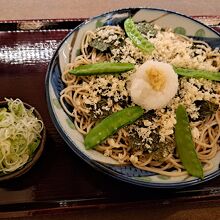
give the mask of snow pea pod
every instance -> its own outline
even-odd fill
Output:
[[[151,53],[154,49],[154,45],[145,38],[143,36],[138,30],[134,22],[131,18],[127,18],[124,23],[124,26],[126,33],[131,40],[133,44],[144,52],[147,53]]]
[[[69,73],[79,76],[97,75],[100,74],[119,73],[125,72],[130,70],[134,69],[134,64],[128,63],[118,63],[108,62],[104,62],[102,63],[98,63],[83,65],[81,65],[69,71]]]
[[[215,72],[202,70],[190,69],[175,67],[174,68],[175,72],[179,75],[185,76],[185,77],[202,78],[215,81],[220,81],[220,72]]]
[[[143,115],[144,111],[141,107],[137,106],[131,106],[133,107],[128,107],[124,109],[117,112],[115,112],[104,119],[95,126],[95,127],[91,129],[85,137],[84,143],[86,149],[91,149],[113,134],[120,128],[127,125],[132,123],[137,120],[137,119]]]
[[[183,105],[179,105],[176,111],[176,118],[177,122],[175,126],[175,136],[177,151],[181,161],[183,165],[189,174],[196,177],[202,178],[204,177],[203,170],[201,163],[197,155],[192,137],[191,131],[190,129],[188,116],[184,106]]]

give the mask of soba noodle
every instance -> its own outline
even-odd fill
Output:
[[[193,40],[187,37],[175,34],[171,30],[163,31],[157,26],[157,36],[146,36],[155,46],[155,51],[150,55],[143,54],[139,49],[134,47],[131,42],[125,35],[124,30],[118,26],[105,26],[93,31],[86,32],[81,44],[81,55],[76,57],[74,61],[68,65],[62,75],[62,80],[66,84],[66,88],[61,92],[60,101],[67,114],[73,117],[76,128],[81,134],[85,135],[103,115],[98,104],[102,96],[101,92],[109,93],[103,90],[99,91],[97,81],[108,80],[112,89],[111,81],[112,83],[115,79],[119,85],[123,81],[124,88],[119,91],[123,94],[122,97],[126,97],[127,103],[129,103],[129,94],[126,94],[126,87],[129,83],[129,77],[134,72],[130,71],[122,76],[86,76],[80,77],[69,74],[68,70],[83,64],[88,64],[106,61],[132,62],[138,66],[147,60],[156,60],[166,62],[176,66],[183,67],[209,70],[218,72],[220,64],[220,54],[218,49],[212,50],[207,43]],[[103,154],[116,160],[121,164],[131,164],[140,169],[168,176],[182,176],[188,174],[181,163],[175,150],[175,146],[163,152],[164,156],[158,159],[154,150],[150,151],[146,151],[142,149],[133,148],[130,143],[130,137],[132,129],[138,128],[138,124],[129,127],[122,128],[114,135],[110,137],[97,147],[95,149]],[[204,172],[212,169],[213,165],[210,160],[214,158],[219,149],[220,125],[220,111],[219,109],[211,115],[202,120],[193,120],[190,123],[198,157],[202,161]],[[175,109],[178,103],[187,91],[187,86],[191,86],[198,87],[197,93],[202,93],[202,88],[209,87],[203,93],[207,93],[211,90],[211,95],[209,99],[219,106],[219,83],[206,80],[195,79],[191,80],[180,77],[180,91],[174,101],[165,108],[156,111],[157,116],[153,123],[163,123],[164,118],[169,121],[172,113]],[[110,42],[116,45],[111,51],[103,52],[90,46],[90,42],[99,36],[105,42]],[[115,99],[113,94],[104,104],[106,111],[114,112],[123,108],[123,101],[120,97]],[[172,143],[174,138],[172,131],[175,120],[170,128],[171,132],[165,135],[166,143]],[[189,103],[187,109],[189,114],[192,118],[196,119],[195,113],[198,109],[195,110],[195,105],[192,110]],[[67,110],[66,103],[72,106],[72,111]],[[122,45],[117,40],[119,38],[125,41]],[[179,97],[182,91],[184,91],[181,98]],[[179,45],[176,50],[175,45]],[[162,129],[162,126],[156,128]],[[96,115],[92,114],[96,111]]]

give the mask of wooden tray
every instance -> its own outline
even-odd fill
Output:
[[[149,208],[153,206],[162,206],[186,203],[190,205],[196,201],[199,204],[215,204],[220,201],[220,176],[204,184],[176,191],[143,188],[120,182],[95,170],[74,154],[61,138],[53,125],[48,112],[45,96],[45,86],[44,81],[48,63],[50,60],[54,51],[59,43],[65,36],[71,30],[86,19],[69,19],[67,20],[39,20],[17,21],[0,21],[0,99],[9,98],[19,98],[23,101],[28,103],[37,109],[43,117],[47,130],[47,137],[45,149],[42,156],[35,166],[25,175],[15,180],[0,184],[0,218],[20,216],[33,216],[54,213],[63,213],[70,210],[76,210],[92,208],[109,207],[137,207],[141,204]],[[220,16],[215,17],[205,16],[200,16],[195,18],[209,25],[220,32]]]

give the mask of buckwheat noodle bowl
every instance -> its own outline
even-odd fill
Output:
[[[67,114],[74,120],[74,124],[77,130],[84,136],[95,126],[95,124],[107,116],[124,108],[135,105],[131,96],[132,92],[132,88],[131,84],[135,74],[142,65],[147,62],[156,62],[159,67],[162,62],[176,67],[216,72],[220,74],[220,53],[219,48],[212,48],[204,41],[197,40],[175,32],[169,27],[161,27],[155,23],[151,23],[143,21],[135,23],[146,39],[152,43],[155,48],[152,53],[147,54],[134,45],[127,35],[122,25],[107,25],[99,27],[94,30],[89,30],[85,32],[80,44],[80,55],[76,56],[74,60],[66,65],[61,77],[66,87],[60,92],[60,103]],[[107,157],[111,157],[120,164],[124,165],[129,164],[142,170],[148,171],[170,177],[187,176],[189,175],[182,164],[176,151],[176,147],[174,133],[174,129],[176,122],[175,112],[179,104],[183,104],[186,108],[190,121],[190,128],[198,157],[202,164],[204,172],[212,169],[213,165],[211,159],[215,157],[219,150],[220,130],[220,112],[219,108],[220,94],[220,86],[219,82],[201,78],[178,76],[178,89],[176,94],[165,106],[155,109],[145,109],[144,116],[131,125],[119,129],[117,133],[109,137],[95,148],[96,151],[100,152]],[[101,62],[112,62],[131,63],[135,65],[135,69],[125,73],[119,74],[84,76],[76,76],[69,73],[70,70],[81,65],[98,63]]]

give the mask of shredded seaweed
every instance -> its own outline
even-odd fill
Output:
[[[198,112],[199,114],[199,118],[198,116],[197,120],[203,120],[207,117],[210,116],[216,112],[219,106],[219,105],[216,104],[209,101],[201,100],[197,100],[194,102],[196,106],[197,107],[199,108]]]
[[[148,36],[155,37],[157,33],[157,31],[152,24],[149,23],[145,21],[141,21],[143,22],[138,22],[136,25],[137,28],[139,32],[141,32],[143,34]]]
[[[99,38],[96,38],[94,39],[90,42],[89,43],[90,46],[102,52],[104,52],[108,50],[111,44],[109,43],[105,43],[104,40],[103,40]]]

